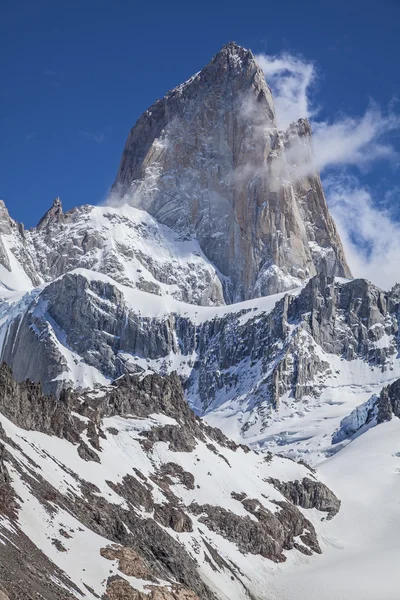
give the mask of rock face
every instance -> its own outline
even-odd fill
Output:
[[[283,133],[276,128],[273,99],[262,72],[250,51],[231,43],[224,47],[203,70],[150,107],[137,122],[128,137],[113,192],[133,205],[145,209],[159,221],[175,229],[184,237],[195,236],[205,254],[225,277],[225,298],[229,302],[276,293],[298,286],[300,282],[320,272],[330,276],[350,276],[339,237],[328,211],[319,176],[311,167],[311,130],[307,121],[301,120]],[[299,175],[295,166],[298,152],[310,167],[310,173]]]
[[[394,383],[384,388],[376,402],[377,414],[377,424],[391,420],[394,416],[400,418],[400,380],[396,380]]]
[[[340,501],[326,486],[307,477],[301,481],[287,482],[281,482],[270,479],[271,483],[287,498],[295,505],[304,508],[315,508],[328,513],[328,518],[331,518],[339,512],[340,506]]]
[[[43,395],[39,384],[14,382],[10,368],[3,364],[0,368],[0,573],[0,590],[11,600],[33,599],[39,596],[45,600],[67,600],[78,597],[109,600],[216,600],[228,597],[240,599],[259,598],[259,587],[272,562],[284,562],[293,548],[306,555],[320,552],[317,530],[280,487],[286,491],[296,484],[290,478],[304,479],[308,468],[279,456],[265,462],[264,457],[236,444],[195,416],[189,408],[178,375],[124,376],[107,388],[82,395],[68,391],[59,400]],[[328,498],[326,487],[313,475],[309,476],[313,499],[307,503],[316,508],[315,498]],[[248,553],[260,563],[256,582],[248,578]],[[251,498],[240,492],[243,485],[251,491]],[[335,497],[328,489],[330,505]],[[82,444],[89,451],[82,454]]]
[[[241,416],[241,434],[248,436],[253,428],[264,429],[283,403],[316,402],[328,386],[337,386],[343,372],[360,361],[366,373],[375,369],[387,373],[387,379],[393,378],[398,367],[398,339],[399,299],[395,290],[387,294],[362,279],[341,283],[321,275],[312,279],[300,292],[239,306],[234,310],[223,308],[197,309],[181,303],[166,305],[164,300],[118,285],[110,278],[81,270],[60,278],[40,291],[23,297],[3,321],[1,358],[11,365],[17,380],[31,379],[41,381],[45,391],[59,394],[64,387],[82,388],[107,382],[126,373],[143,372],[169,373],[176,368],[183,381],[191,404],[199,414],[210,414],[235,401],[244,409]]]

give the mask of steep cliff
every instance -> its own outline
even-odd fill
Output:
[[[308,122],[304,120],[292,125],[286,133],[278,131],[275,119],[273,99],[263,73],[250,51],[229,42],[200,72],[150,107],[139,119],[128,136],[114,188],[114,194],[133,205],[145,209],[159,221],[175,229],[183,237],[195,237],[206,255],[225,277],[225,298],[230,302],[276,293],[296,287],[303,281],[319,272],[332,276],[350,276],[349,270],[335,226],[329,214],[319,176],[311,167],[311,131]],[[297,164],[299,156],[303,165],[308,165],[311,172],[300,172]]]

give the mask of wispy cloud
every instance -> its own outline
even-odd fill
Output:
[[[316,78],[316,70],[314,64],[303,59],[287,53],[273,56],[261,55],[257,55],[256,60],[264,72],[268,83],[272,89],[273,93],[278,125],[282,129],[286,129],[293,122],[301,118],[309,118],[315,113],[310,98],[310,88]]]
[[[389,211],[377,208],[371,191],[361,184],[357,178],[341,174],[337,174],[325,180],[325,187],[329,205],[341,236],[349,264],[354,276],[366,278],[382,288],[387,290],[400,280],[399,260],[400,254],[400,223],[393,220]],[[397,204],[400,200],[400,189],[397,189]]]
[[[360,118],[343,117],[333,122],[320,122],[316,121],[312,122],[314,134],[313,142],[316,165],[320,169],[331,166],[353,165],[362,168],[366,168],[379,159],[395,159],[397,154],[392,144],[386,138],[388,133],[400,128],[400,116],[392,112],[384,113],[376,104],[372,103]]]
[[[302,118],[309,118],[313,129],[314,167],[320,170],[333,166],[353,165],[362,168],[367,168],[370,164],[379,159],[396,158],[396,153],[388,138],[389,133],[400,128],[400,115],[395,113],[391,104],[385,113],[376,103],[371,102],[363,115],[356,117],[340,115],[330,121],[318,120],[318,110],[313,101],[313,86],[316,82],[318,74],[314,64],[303,58],[287,54],[276,56],[259,55],[256,57],[265,74],[274,96],[278,126],[285,130],[290,123]],[[304,146],[292,149],[293,162],[302,162],[301,153],[305,150]]]
[[[98,144],[99,144],[103,143],[106,139],[106,133],[102,131],[83,131],[79,134],[87,141],[94,142]]]
[[[61,87],[61,78],[60,74],[52,69],[46,68],[43,71],[43,73],[47,82],[48,87],[59,88]]]
[[[357,177],[348,175],[356,168],[362,174],[367,170],[376,166],[377,161],[387,160],[398,163],[399,157],[390,139],[393,132],[400,130],[400,114],[396,113],[397,105],[396,98],[390,103],[386,111],[371,101],[362,116],[339,115],[328,121],[319,118],[319,112],[314,102],[313,87],[319,77],[314,63],[297,56],[283,54],[278,56],[257,56],[258,62],[263,69],[275,99],[278,126],[286,129],[289,123],[305,117],[309,119],[313,128],[312,157],[310,161],[310,149],[304,140],[294,140],[286,156],[289,166],[302,176],[316,169],[322,172],[328,202],[339,229],[353,275],[367,278],[383,288],[387,289],[400,279],[399,261],[400,253],[400,223],[393,219],[393,206],[398,205],[400,198],[400,188],[395,188],[383,194],[384,202],[380,197],[379,208],[373,192],[362,185]],[[278,164],[281,169],[286,167]]]
[[[36,133],[34,131],[33,133],[29,133],[25,136],[24,141],[26,143],[27,143],[36,137]]]

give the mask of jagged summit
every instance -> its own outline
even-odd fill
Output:
[[[220,51],[216,55],[220,54],[225,51],[230,53],[233,54],[237,54],[244,53],[252,55],[252,54],[251,50],[248,50],[238,44],[234,41],[230,41],[222,47]]]
[[[308,173],[298,178],[287,155],[293,156],[298,139],[304,156],[304,144],[309,144],[309,127],[306,121],[296,124],[286,133],[278,132],[273,99],[264,75],[251,52],[231,41],[196,75],[158,101],[143,114],[129,134],[112,192],[131,204],[147,211],[159,221],[174,229],[184,238],[196,237],[205,255],[220,270],[225,287],[225,300],[229,302],[276,293],[297,286],[320,271],[333,276],[350,276],[340,239],[328,210],[319,177],[310,164]]]
[[[53,201],[53,203],[49,210],[45,214],[38,223],[37,228],[44,228],[48,226],[49,222],[56,219],[60,219],[63,215],[63,211],[61,199],[57,196]]]
[[[251,50],[245,48],[239,45],[236,42],[232,41],[224,45],[221,49],[212,59],[209,64],[219,62],[226,61],[230,61],[232,67],[233,66],[240,67],[245,63],[250,61],[254,62],[256,68],[259,68],[255,60],[255,58]],[[207,65],[202,71],[206,70],[209,65]]]
[[[260,74],[259,82],[265,87],[265,79],[262,71],[256,61],[252,52],[232,41],[223,46],[201,70],[185,82],[177,86],[168,92],[164,97],[155,103],[162,102],[166,99],[176,94],[180,94],[182,90],[193,84],[199,83],[201,81],[206,81],[215,74],[215,69],[217,69],[219,78],[225,79],[234,78],[241,78],[251,80],[256,74]],[[152,111],[153,107],[148,110]]]

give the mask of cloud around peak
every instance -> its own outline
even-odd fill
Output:
[[[399,259],[400,255],[400,223],[394,220],[389,211],[377,207],[373,192],[361,184],[358,178],[341,173],[327,178],[324,182],[331,212],[336,222],[344,247],[347,259],[354,276],[368,279],[383,289],[388,290],[396,283],[400,282]],[[400,188],[392,192],[397,195],[397,203],[400,198]]]
[[[370,102],[364,114],[359,116],[340,115],[329,121],[318,119],[319,111],[315,105],[313,89],[318,79],[318,72],[314,63],[299,56],[284,53],[279,55],[270,56],[263,54],[256,56],[256,60],[264,72],[267,81],[273,92],[278,127],[284,130],[293,122],[301,118],[308,118],[312,124],[315,168],[322,170],[328,167],[351,165],[363,169],[378,159],[391,159],[398,157],[388,137],[390,133],[400,128],[400,115],[395,113],[391,106],[385,113],[375,102]]]
[[[395,112],[396,102],[390,103],[386,111],[371,100],[364,113],[357,116],[339,115],[329,120],[319,118],[320,111],[315,105],[314,89],[318,79],[318,71],[314,63],[298,56],[285,53],[276,56],[258,55],[256,59],[263,70],[274,97],[278,127],[286,129],[290,123],[304,117],[309,119],[313,130],[311,163],[307,147],[300,141],[292,145],[287,158],[295,167],[299,177],[307,175],[315,169],[321,172],[329,206],[338,227],[350,267],[355,277],[365,277],[384,289],[388,289],[400,280],[399,262],[400,252],[400,224],[388,210],[381,210],[376,199],[376,193],[361,182],[359,177],[367,171],[376,168],[378,162],[389,161],[391,167],[399,164],[399,156],[390,137],[400,130],[400,114]],[[395,186],[386,193],[390,205],[397,205],[400,199],[400,189]]]
[[[309,118],[313,116],[314,112],[311,105],[310,97],[311,85],[316,81],[316,70],[314,64],[303,59],[303,58],[286,53],[278,55],[270,56],[264,54],[260,54],[255,57],[259,65],[262,69],[265,75],[267,82],[272,89],[273,93],[278,125],[279,128],[286,130],[291,123],[301,118]]]

